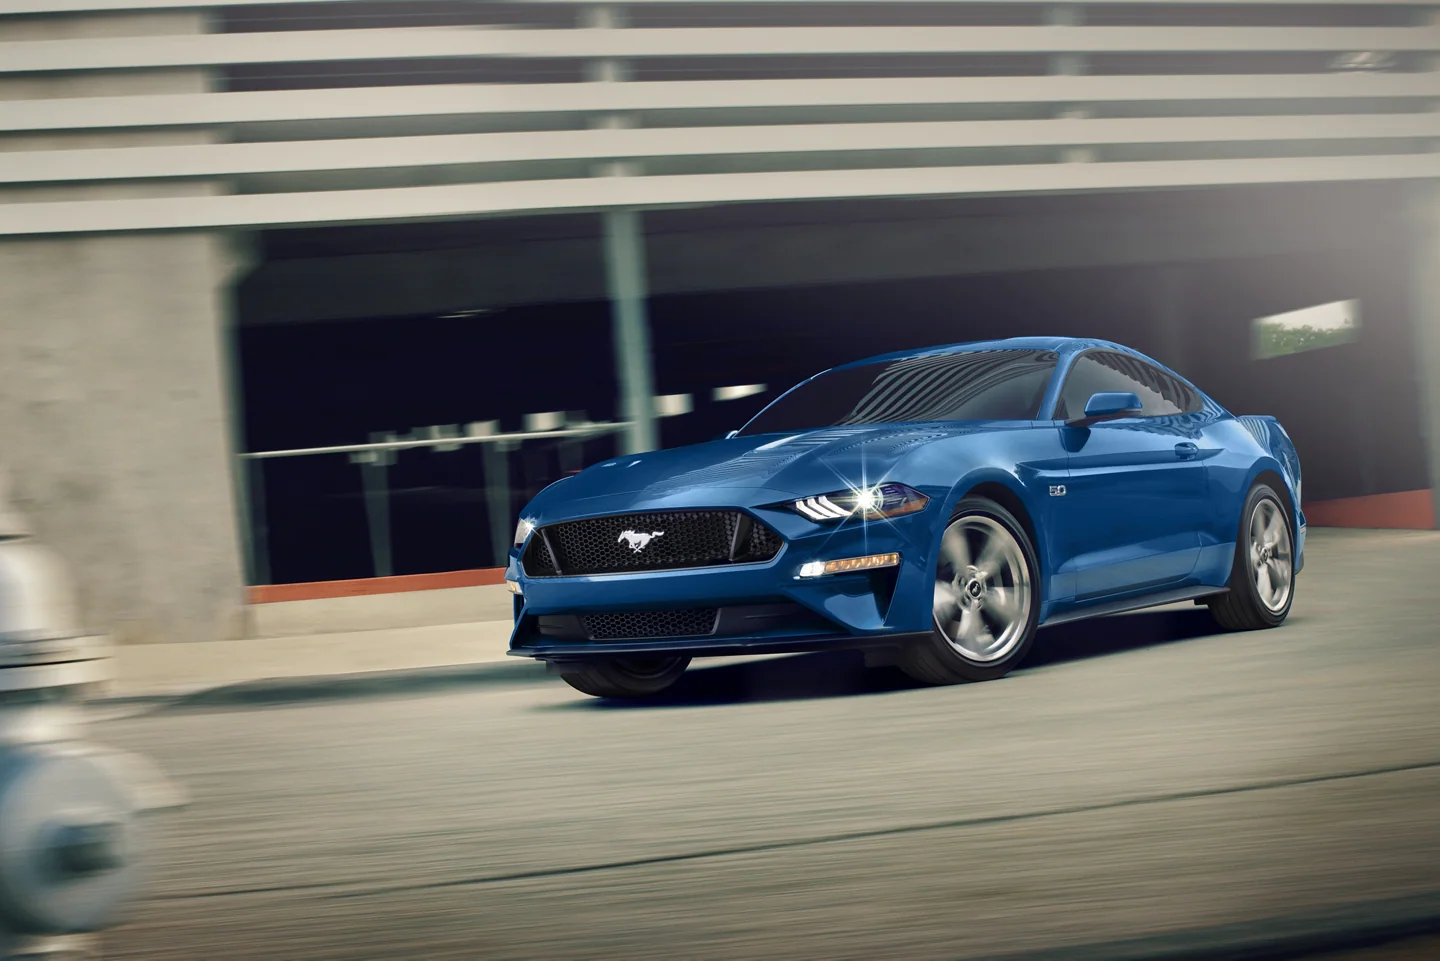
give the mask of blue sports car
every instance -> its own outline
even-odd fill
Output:
[[[516,612],[510,654],[543,659],[577,690],[605,698],[656,694],[675,682],[694,656],[864,648],[868,664],[894,664],[921,681],[939,684],[1000,678],[1022,662],[1043,625],[1194,599],[1229,630],[1267,628],[1285,621],[1305,540],[1299,460],[1291,440],[1273,416],[1233,416],[1180,376],[1133,350],[1102,340],[1026,337],[889,354],[829,369],[790,389],[724,440],[612,459],[554,483],[536,495],[519,520],[506,573]]]

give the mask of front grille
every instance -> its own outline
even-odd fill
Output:
[[[589,637],[594,640],[695,637],[709,635],[714,630],[719,608],[687,609],[582,615],[581,619]]]
[[[774,557],[784,542],[775,531],[762,523],[757,522],[752,527],[749,538],[749,554],[756,559],[768,559]]]
[[[783,543],[778,533],[744,512],[729,510],[695,510],[618,515],[554,524],[539,528],[531,538],[523,559],[526,576],[537,577],[668,570],[764,561],[775,557]]]

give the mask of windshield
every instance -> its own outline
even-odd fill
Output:
[[[1032,350],[989,350],[931,355],[870,363],[828,371],[797,387],[768,406],[738,433],[742,436],[847,425],[940,420],[1034,420],[1058,360],[1055,352]]]

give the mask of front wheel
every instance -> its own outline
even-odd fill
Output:
[[[908,648],[899,666],[912,677],[925,683],[942,684],[995,679],[1004,676],[1023,660],[1033,642],[1039,618],[1038,564],[1033,546],[1021,523],[1001,505],[984,497],[962,498],[943,535],[936,564],[932,608],[933,636]]]
[[[600,661],[560,665],[560,673],[563,680],[578,691],[592,696],[606,698],[637,698],[658,694],[673,685],[688,667],[691,658],[683,656],[644,658],[618,658]]]
[[[1264,483],[1256,482],[1247,496],[1242,514],[1228,591],[1210,599],[1207,604],[1216,621],[1228,630],[1253,630],[1278,626],[1286,619],[1293,599],[1294,577],[1293,541],[1290,517],[1275,491]]]

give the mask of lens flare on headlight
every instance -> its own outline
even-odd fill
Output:
[[[789,505],[797,512],[811,520],[822,522],[840,520],[854,516],[869,519],[889,518],[922,510],[929,503],[927,496],[905,485],[891,482],[869,487],[855,488],[799,499]]]

